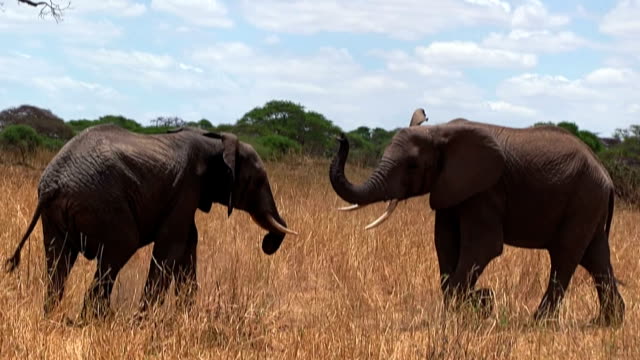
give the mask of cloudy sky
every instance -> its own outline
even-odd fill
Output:
[[[35,9],[6,0],[0,15],[0,109],[27,103],[50,109],[65,119],[94,118],[108,113],[125,115],[144,123],[159,115],[178,115],[189,121],[206,118],[215,124],[233,122],[250,109],[272,99],[289,99],[321,113],[348,131],[360,125],[389,128],[408,125],[411,112],[417,107],[425,107],[431,123],[441,123],[457,117],[518,127],[528,126],[539,121],[570,121],[605,136],[640,119],[640,0],[601,1],[475,0],[74,0],[62,23],[40,19]]]

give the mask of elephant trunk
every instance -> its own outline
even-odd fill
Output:
[[[280,216],[269,188],[266,195],[263,199],[265,205],[249,212],[254,222],[262,228],[269,232],[264,236],[262,244],[262,249],[265,254],[270,255],[274,254],[279,248],[283,241],[286,234],[297,235],[297,232],[289,229],[285,220]]]
[[[347,139],[343,135],[338,140],[340,144],[339,149],[330,166],[330,181],[335,192],[345,201],[352,204],[363,205],[367,205],[375,202],[388,200],[386,180],[385,175],[387,167],[384,158],[380,163],[376,169],[372,174],[364,183],[357,185],[352,184],[345,176],[344,170],[349,151],[349,144]]]

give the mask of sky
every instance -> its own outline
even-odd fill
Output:
[[[569,121],[605,137],[640,120],[640,0],[598,1],[481,0],[72,0],[62,22],[39,18],[37,10],[10,0],[0,0],[4,4],[0,13],[0,109],[27,104],[50,109],[65,120],[92,119],[108,114],[124,115],[145,124],[157,116],[179,116],[189,122],[206,118],[214,124],[234,122],[248,111],[273,99],[293,101],[323,115],[347,131],[360,126],[392,128],[407,126],[414,108],[425,107],[430,124],[442,123],[458,117],[513,127],[526,127],[538,122]]]

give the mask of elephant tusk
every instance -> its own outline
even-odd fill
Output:
[[[270,224],[279,231],[283,233],[285,233],[293,235],[298,235],[298,233],[292,230],[291,230],[277,222],[271,215],[268,215],[267,218]]]
[[[397,205],[398,201],[397,199],[392,199],[389,203],[386,210],[385,211],[379,218],[365,227],[365,230],[369,230],[378,226],[385,221],[392,214],[395,209]]]
[[[362,206],[357,204],[354,204],[352,205],[338,208],[337,210],[342,211],[351,211],[361,209],[368,205],[366,205]]]

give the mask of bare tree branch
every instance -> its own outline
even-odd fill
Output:
[[[20,0],[16,0],[20,3],[26,4],[37,8],[41,6],[39,16],[42,18],[49,16],[53,17],[56,22],[62,21],[63,15],[65,10],[69,9],[71,4],[69,0],[66,5],[61,5],[56,1],[52,0],[44,1]]]

